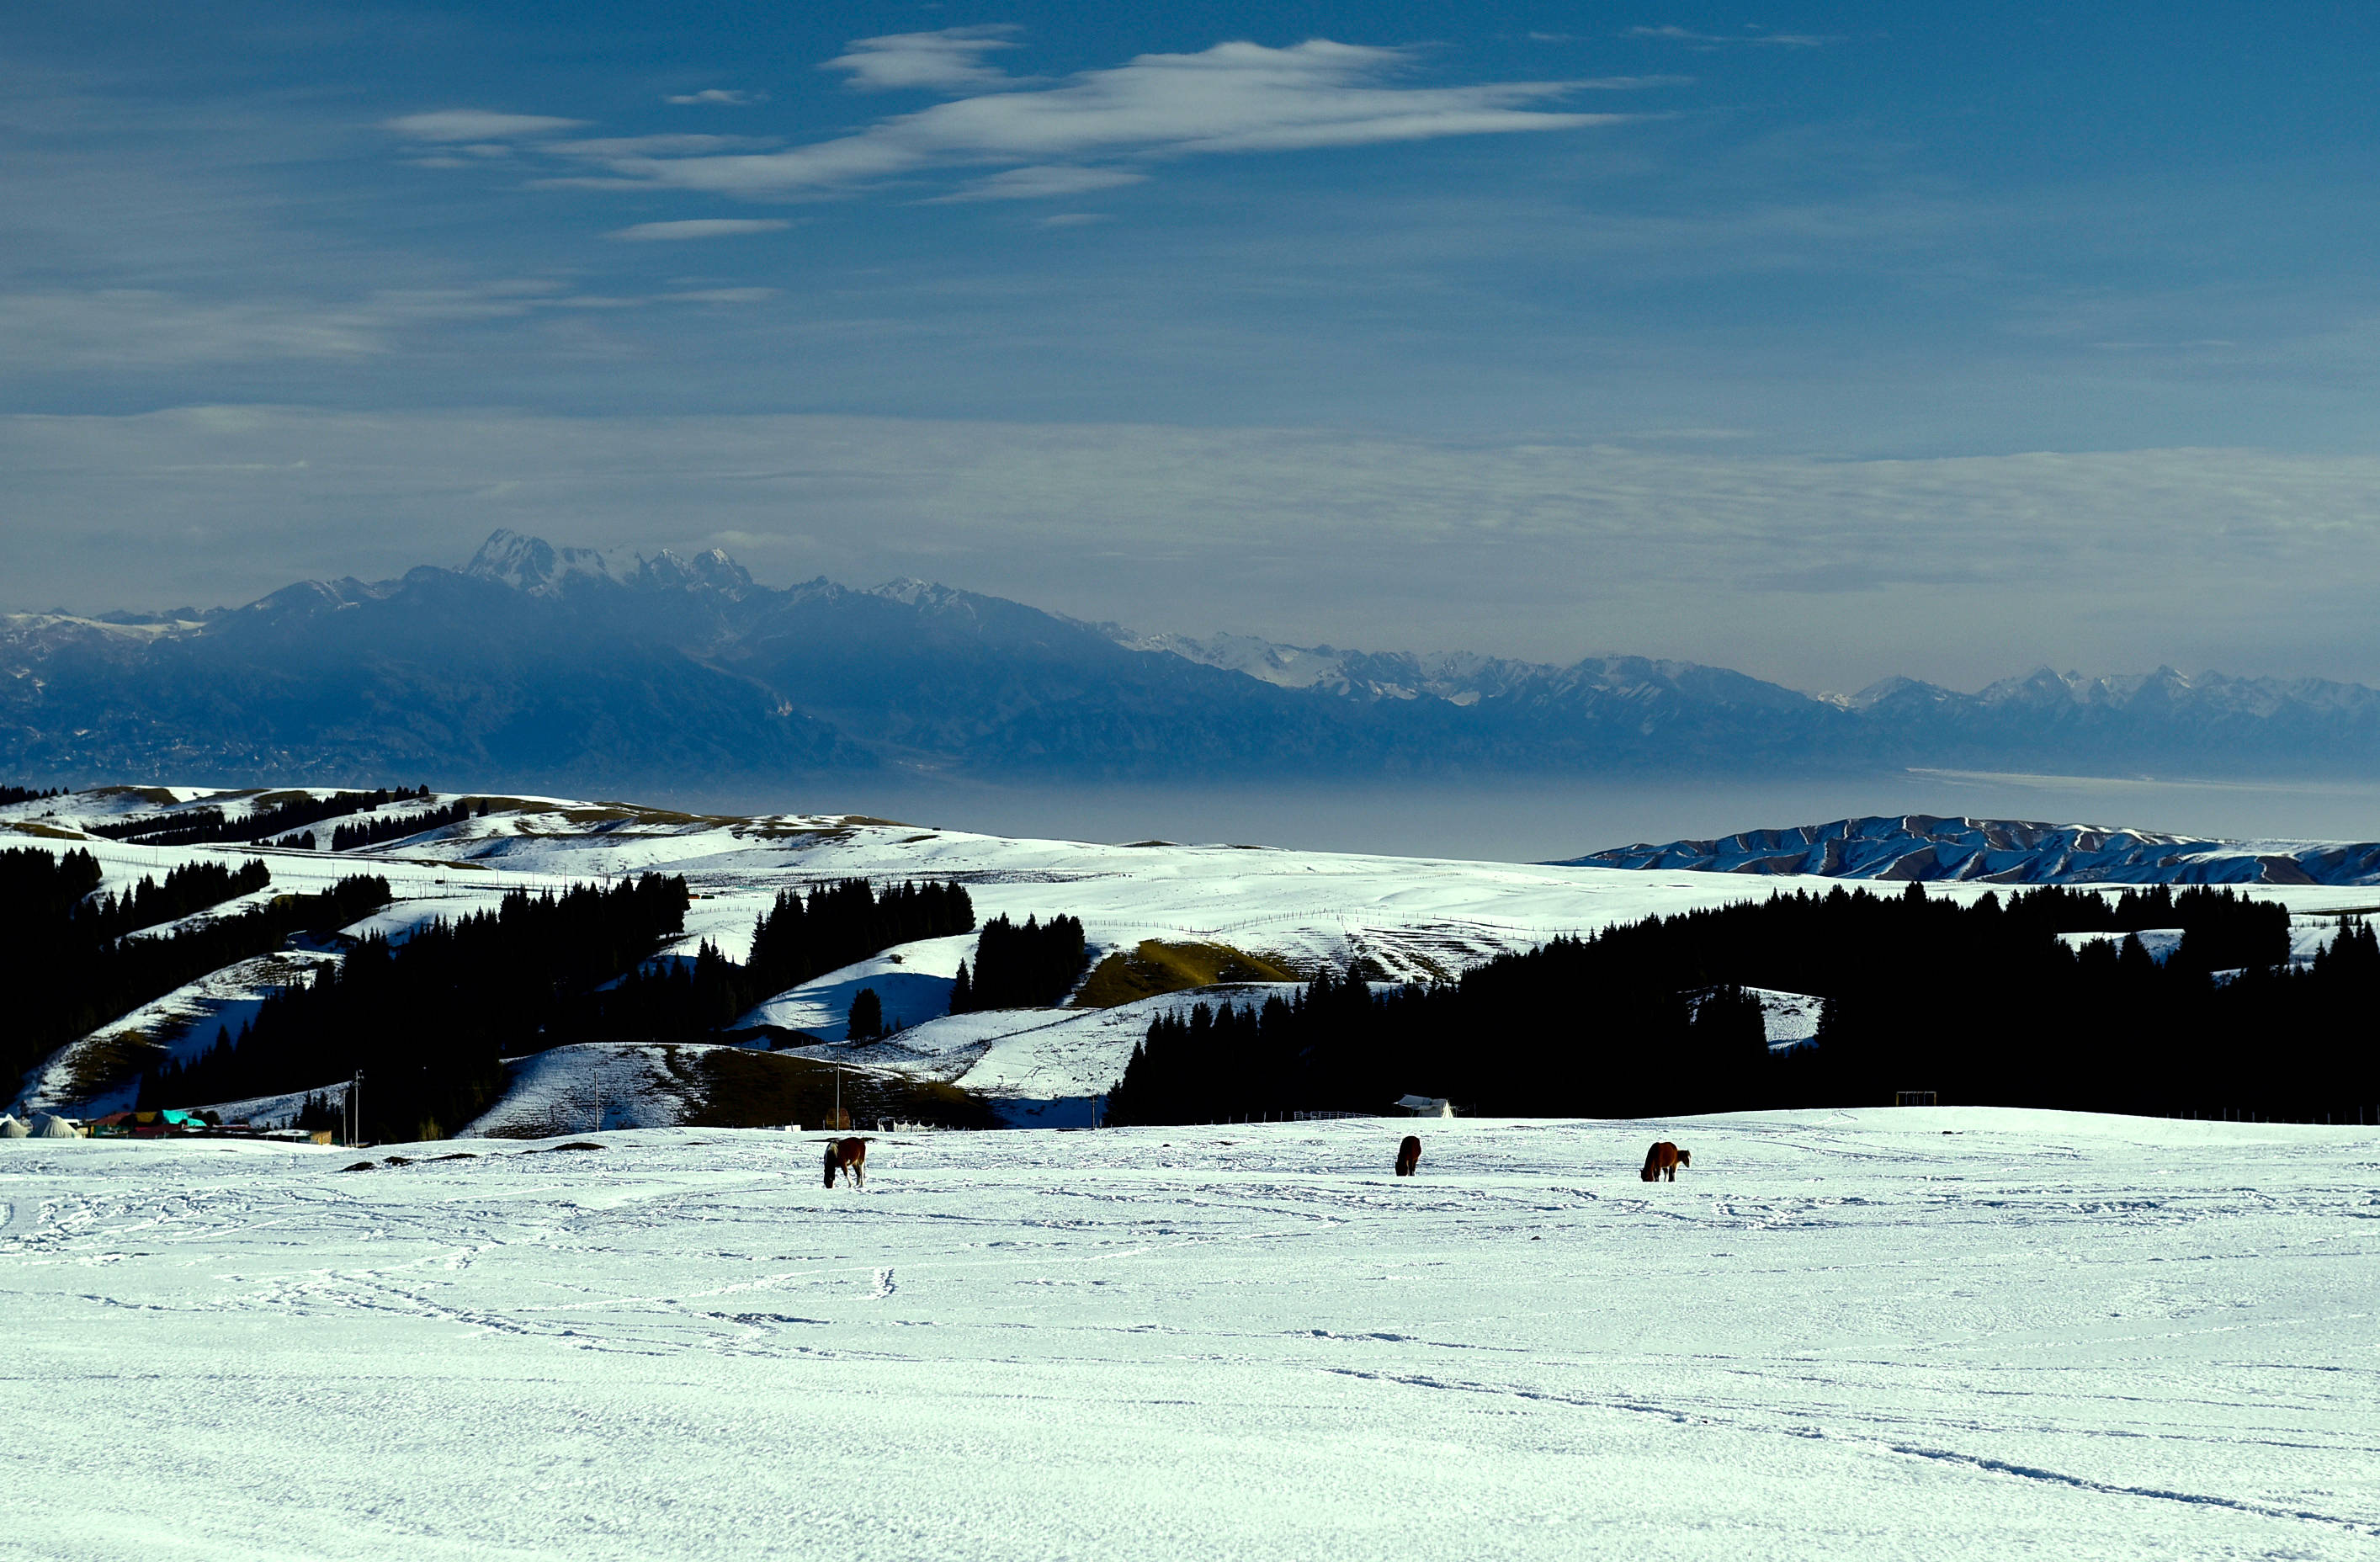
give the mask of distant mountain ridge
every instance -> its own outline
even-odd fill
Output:
[[[1953,881],[2019,885],[2105,883],[2380,885],[2380,842],[2248,842],[2198,840],[2127,829],[1914,815],[1843,819],[1791,829],[1750,830],[1714,840],[1631,845],[1564,860],[1561,866],[1763,875],[1803,875],[1884,881]]]
[[[0,766],[19,778],[352,784],[392,778],[541,787],[683,786],[873,772],[1087,781],[1849,774],[1910,767],[2217,776],[2368,775],[2380,762],[2380,693],[2362,685],[2157,672],[2131,679],[2038,672],[1969,695],[1895,678],[1848,697],[1814,696],[1721,668],[1634,657],[1594,657],[1564,667],[1494,657],[1298,648],[1244,636],[1143,636],[919,580],[856,590],[825,579],[766,587],[724,552],[603,553],[498,530],[462,569],[420,566],[392,581],[301,581],[239,609],[0,619]]]

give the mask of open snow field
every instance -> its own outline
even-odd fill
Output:
[[[875,1144],[867,1191],[821,1188],[816,1136],[702,1129],[596,1133],[597,1150],[485,1142],[399,1147],[415,1164],[343,1173],[358,1152],[220,1143],[0,1142],[0,1290],[12,1430],[0,1443],[0,1553],[49,1557],[2372,1557],[2380,1536],[2380,1132],[1950,1108],[1764,1114],[1659,1123],[1427,1122],[1421,1177],[1388,1175],[1401,1121],[894,1137]],[[1655,1136],[1694,1153],[1676,1184],[1641,1184],[1633,1170]]]

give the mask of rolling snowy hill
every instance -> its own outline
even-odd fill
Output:
[[[1429,980],[1565,934],[1828,882],[1784,873],[1715,875],[1692,863],[1523,866],[1154,842],[1122,845],[1008,839],[841,816],[699,817],[617,804],[497,796],[485,814],[354,853],[307,852],[250,845],[155,846],[93,836],[85,828],[219,811],[233,818],[293,794],[118,787],[0,807],[0,842],[92,853],[111,891],[188,861],[263,859],[273,876],[268,894],[317,891],[366,868],[388,879],[394,902],[346,930],[402,936],[423,922],[491,906],[513,889],[542,890],[652,871],[684,875],[695,895],[675,955],[712,940],[733,960],[747,955],[755,920],[781,890],[851,878],[952,879],[967,886],[979,918],[1074,915],[1083,920],[1094,961],[1153,941],[1243,950],[1293,970],[1345,969],[1359,960],[1388,980]],[[1149,998],[1114,1009],[1015,1010],[947,1016],[950,980],[973,942],[964,937],[913,942],[768,999],[743,1023],[771,1028],[786,1052],[981,1095],[1006,1121],[1086,1121],[1086,1099],[1111,1087],[1152,1017],[1201,1000],[1259,1000],[1269,988],[1234,985]],[[64,1049],[30,1073],[14,1094],[16,1108],[93,1115],[129,1106],[140,1066],[163,1058],[187,1059],[249,1015],[266,994],[341,956],[335,945],[301,944],[202,976]],[[512,1131],[568,1094],[551,1070],[582,1066],[601,1077],[570,1086],[601,1125],[683,1122],[700,1097],[674,1074],[643,1089],[635,1059],[576,1051],[516,1075],[517,1099],[478,1132]],[[2370,904],[2369,890],[2296,884],[2257,890],[2300,914],[2302,955],[2330,934],[2329,912]],[[860,987],[875,987],[901,1033],[885,1042],[847,1043],[842,1021]],[[1810,1037],[1816,1010],[1802,994],[1764,994],[1772,1045]],[[1936,892],[1969,898],[1990,888],[1974,878],[1940,884]],[[437,794],[405,805],[424,811],[455,799]]]

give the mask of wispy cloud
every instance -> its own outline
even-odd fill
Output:
[[[599,138],[546,142],[541,150],[559,154],[597,159],[708,154],[767,147],[776,143],[766,139],[738,136],[686,133],[667,133],[634,137]]]
[[[663,102],[678,105],[721,105],[742,106],[767,101],[767,94],[749,91],[711,88],[690,93],[667,95]]]
[[[604,236],[618,240],[638,241],[697,240],[780,231],[791,226],[787,221],[769,219],[695,219],[643,223],[612,231]]]
[[[551,134],[579,127],[587,121],[554,116],[502,113],[477,109],[452,109],[417,113],[382,121],[382,127],[418,140],[440,142],[477,142]]]
[[[854,40],[844,55],[824,63],[820,68],[847,72],[851,88],[866,91],[911,90],[948,91],[1002,84],[1010,79],[981,58],[986,53],[1017,47],[1010,36],[1020,30],[1012,25],[995,24]]]
[[[609,180],[765,200],[838,193],[886,179],[977,165],[1019,164],[1008,184],[978,180],[974,199],[1076,193],[1096,176],[1111,186],[1139,176],[1083,166],[1085,160],[1147,162],[1195,154],[1296,151],[1453,137],[1559,130],[1615,121],[1625,116],[1561,112],[1541,106],[1581,89],[1570,81],[1510,81],[1447,87],[1409,87],[1398,79],[1414,63],[1406,50],[1346,44],[1318,39],[1284,48],[1230,42],[1197,54],[1142,55],[1118,67],[1080,73],[1056,85],[969,95],[878,122],[850,136],[767,152],[579,152]],[[856,45],[850,60],[895,57],[897,51],[862,51]],[[924,84],[924,66],[909,59],[907,84]],[[988,34],[957,40],[972,48],[1003,42]],[[888,84],[890,65],[869,81]],[[936,84],[957,85],[948,69]],[[949,40],[945,33],[903,36]]]
[[[1733,34],[1698,32],[1675,25],[1637,25],[1627,30],[1623,37],[1682,42],[1705,48],[1742,45],[1795,47],[1818,47],[1830,41],[1823,35],[1767,32],[1748,28],[1745,32]]]
[[[1130,170],[1064,165],[1045,165],[1012,169],[988,176],[938,200],[943,201],[971,201],[1048,198],[1075,195],[1142,182],[1148,176]]]

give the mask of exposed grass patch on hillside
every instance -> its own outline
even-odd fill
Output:
[[[828,1121],[837,1097],[836,1068],[831,1062],[729,1047],[672,1050],[664,1056],[667,1066],[687,1091],[686,1126],[756,1128],[797,1123],[815,1129]],[[840,1099],[854,1123],[893,1119],[955,1127],[986,1128],[996,1126],[991,1111],[980,1098],[952,1086],[890,1073],[845,1067],[842,1072]]]
[[[39,837],[79,842],[91,839],[84,831],[64,829],[28,822],[10,822],[5,828],[19,833]]]
[[[1300,975],[1280,961],[1218,943],[1167,942],[1145,939],[1131,952],[1111,954],[1099,963],[1076,994],[1074,1008],[1112,1008],[1146,998],[1221,983],[1299,981]]]
[[[127,785],[112,785],[89,789],[83,795],[97,797],[107,796],[133,796],[161,806],[171,805],[178,801],[174,793],[166,788]]]
[[[75,1044],[69,1057],[71,1068],[68,1083],[68,1098],[78,1101],[88,1100],[133,1080],[164,1055],[164,1048],[140,1028],[129,1028],[111,1033],[103,1032]]]

